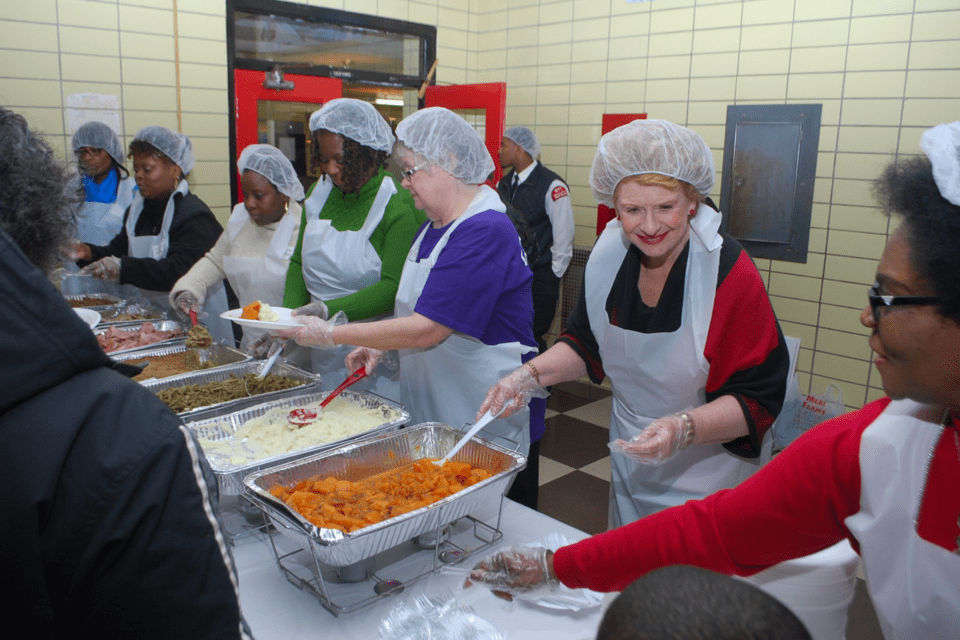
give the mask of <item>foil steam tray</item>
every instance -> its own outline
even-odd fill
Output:
[[[397,430],[409,421],[410,416],[401,405],[371,393],[345,390],[340,395],[365,407],[382,410],[384,422],[365,431],[329,443],[318,443],[307,448],[248,462],[241,465],[232,464],[222,455],[204,452],[216,478],[222,495],[240,495],[244,492],[243,478],[250,473],[296,461],[311,455],[337,448],[361,439]],[[292,409],[323,400],[330,392],[326,391],[292,396],[260,404],[222,416],[189,422],[188,426],[200,438],[211,440],[221,440],[232,438],[234,433],[248,421],[261,416],[275,408]]]
[[[220,415],[275,399],[317,391],[316,387],[321,381],[320,377],[279,359],[270,370],[270,374],[292,379],[301,382],[301,386],[279,391],[275,391],[201,407],[177,413],[183,420],[190,422]],[[227,365],[221,367],[182,374],[158,380],[144,381],[142,386],[156,393],[166,389],[227,380],[233,375],[239,377],[248,374],[259,374],[267,361],[257,360]],[[215,411],[219,413],[207,413]]]
[[[425,423],[361,441],[298,461],[251,474],[244,478],[247,496],[265,512],[280,533],[327,565],[347,566],[373,556],[428,531],[434,530],[467,515],[485,505],[499,500],[509,487],[513,477],[527,464],[524,456],[477,437],[468,442],[454,458],[489,470],[491,477],[435,503],[350,533],[317,527],[268,492],[276,484],[292,487],[303,480],[318,476],[355,481],[404,466],[421,458],[442,458],[463,434],[445,425],[435,423]]]
[[[99,336],[105,333],[110,329],[128,332],[133,332],[139,330],[143,325],[148,323],[153,324],[154,328],[159,331],[168,331],[179,330],[180,334],[174,337],[147,345],[107,352],[112,357],[114,356],[170,344],[185,337],[186,332],[178,321],[170,320],[160,320],[156,321],[144,320],[103,327],[99,325],[94,331],[95,335]]]
[[[169,319],[166,312],[150,305],[138,303],[131,304],[123,304],[113,307],[108,307],[101,311],[101,324],[117,326],[132,324],[140,324],[146,321],[155,321]],[[135,315],[139,317],[132,319],[116,319],[124,315]]]
[[[82,308],[88,308],[99,311],[112,309],[122,305],[125,301],[119,297],[114,295],[97,293],[86,293],[82,294],[75,294],[63,295],[67,301],[81,301],[88,298],[104,299],[110,301],[108,304],[91,306]]]
[[[172,341],[164,346],[156,347],[152,345],[140,349],[127,351],[111,358],[115,361],[120,362],[127,362],[147,358],[164,356],[189,351],[185,344],[187,338],[183,337]],[[252,361],[252,356],[240,350],[221,343],[214,343],[208,350],[208,361],[215,367],[244,362]]]

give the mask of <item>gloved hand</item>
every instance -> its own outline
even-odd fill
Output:
[[[288,329],[282,329],[276,332],[284,338],[293,339],[298,345],[324,349],[334,347],[333,336],[334,323],[311,315],[296,316],[297,321],[301,323],[300,327]]]
[[[546,397],[546,392],[537,382],[528,366],[522,365],[490,388],[474,420],[478,420],[488,410],[495,414],[503,407],[506,407],[498,418],[506,418],[525,407],[532,397]]]
[[[662,417],[656,420],[635,436],[628,442],[621,439],[609,444],[611,451],[626,455],[642,463],[652,465],[658,465],[692,444],[695,434],[694,422],[687,413],[688,419],[684,420],[679,413]]]
[[[62,253],[65,259],[74,262],[82,260],[90,260],[92,256],[89,245],[79,242],[71,242],[73,243],[63,246]]]
[[[365,366],[368,375],[372,374],[374,370],[379,362],[383,352],[379,350],[365,347],[356,347],[345,357],[345,364],[349,372],[352,373]]]
[[[267,355],[276,343],[282,343],[286,340],[270,334],[264,334],[250,345],[247,349],[247,353],[255,358],[262,358],[267,356]]]
[[[323,301],[317,301],[297,308],[292,312],[291,316],[316,316],[326,321],[329,317],[329,310]]]
[[[470,573],[470,581],[483,583],[491,587],[506,591],[529,593],[540,591],[554,591],[560,584],[552,574],[552,551],[542,546],[527,546],[515,545],[497,552],[478,563]]]
[[[94,278],[106,280],[117,280],[120,276],[121,263],[120,258],[113,256],[107,256],[98,261],[84,267],[79,273],[82,275],[92,275]]]
[[[185,316],[189,316],[189,311],[200,312],[199,302],[195,295],[191,292],[186,290],[180,292],[175,298],[174,302],[177,309],[182,312]]]

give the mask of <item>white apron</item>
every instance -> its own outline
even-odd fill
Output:
[[[362,227],[356,231],[337,231],[329,220],[318,218],[333,188],[332,181],[326,178],[317,183],[305,204],[307,225],[304,231],[301,251],[303,278],[312,300],[326,302],[347,296],[379,282],[383,263],[369,240],[383,219],[389,199],[398,192],[393,180],[385,176],[382,181]],[[343,345],[328,349],[311,349],[313,370],[322,376],[322,388],[328,390],[337,387],[348,375],[344,361],[354,346]],[[355,390],[371,390],[391,400],[399,400],[399,373],[382,363],[372,375],[353,386]],[[390,316],[386,314],[365,321],[379,320]]]
[[[496,345],[486,345],[472,337],[455,331],[442,342],[432,347],[400,350],[400,376],[401,400],[411,415],[411,424],[426,422],[439,422],[458,429],[468,422],[472,422],[490,387],[522,364],[521,356],[538,349],[515,342]],[[504,207],[495,191],[483,186],[464,214],[451,223],[428,257],[416,263],[418,251],[428,227],[419,234],[408,254],[400,280],[395,309],[397,318],[412,315],[419,297],[432,269],[454,230],[465,220],[480,212],[491,210],[504,211]],[[495,434],[521,444],[520,453],[525,456],[529,453],[530,429],[529,407],[504,420],[496,420],[482,430],[481,434]]]
[[[115,201],[111,203],[85,202],[82,206],[78,220],[77,237],[78,241],[97,246],[106,246],[123,228],[123,218],[124,214],[133,201],[136,187],[136,183],[133,177],[128,177],[119,181]]]
[[[599,347],[604,370],[611,380],[613,393],[610,433],[611,442],[618,438],[629,441],[657,418],[704,404],[709,365],[703,354],[713,310],[722,240],[718,233],[721,214],[701,204],[697,215],[692,219],[681,325],[676,332],[643,334],[611,325],[606,310],[606,300],[630,244],[616,218],[608,224],[591,253],[585,272],[585,289],[589,320]],[[709,495],[719,489],[735,486],[761,466],[761,459],[746,460],[729,453],[719,444],[691,446],[658,466],[645,465],[622,455],[611,455],[612,477],[610,515],[611,527],[620,526],[660,510]]]
[[[275,230],[265,254],[259,258],[224,255],[222,262],[222,268],[242,307],[258,300],[273,306],[282,306],[284,288],[289,260],[294,248],[291,241],[298,227],[299,212],[295,210],[286,213],[281,219]],[[232,245],[243,228],[251,219],[243,203],[237,203],[228,222],[226,231]],[[241,344],[245,348],[265,333],[265,331],[244,327],[243,332],[243,340]]]
[[[860,511],[844,521],[859,543],[866,581],[884,636],[889,640],[912,640],[920,638],[957,638],[960,630],[960,556],[920,538],[916,529],[923,492],[934,450],[943,430],[939,425],[943,412],[909,400],[893,401],[863,433],[859,452],[861,479]]]
[[[136,258],[148,258],[159,260],[166,257],[169,246],[169,232],[175,212],[175,194],[179,193],[185,196],[190,193],[187,180],[181,180],[172,194],[168,198],[159,234],[154,236],[135,236],[136,224],[143,209],[144,199],[138,190],[135,196],[126,221],[126,231],[128,239],[128,256]],[[209,316],[204,322],[215,341],[227,340],[232,343],[233,337],[230,323],[221,319],[220,314],[228,310],[225,288],[221,282],[207,290],[205,309]],[[168,292],[139,289],[146,299],[163,310],[169,307]]]

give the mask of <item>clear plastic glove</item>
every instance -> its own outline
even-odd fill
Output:
[[[316,301],[300,307],[294,310],[291,315],[295,317],[298,316],[314,316],[326,320],[329,318],[329,310],[323,301]]]
[[[247,349],[247,353],[255,358],[262,358],[267,356],[276,343],[282,343],[287,341],[270,334],[264,334],[250,345]]]
[[[669,459],[680,451],[688,447],[692,442],[694,432],[691,421],[684,420],[678,413],[657,419],[629,441],[619,439],[608,445],[611,451],[628,456],[644,464],[657,465]]]
[[[507,406],[499,418],[506,418],[526,406],[532,397],[547,397],[547,392],[541,388],[527,366],[523,365],[491,387],[486,396],[474,420],[478,420],[488,410],[495,414],[503,407]]]
[[[62,247],[62,254],[65,260],[74,262],[82,260],[90,260],[92,256],[89,245],[76,241]]]
[[[121,264],[120,258],[113,256],[108,256],[85,267],[79,272],[82,275],[91,275],[95,278],[105,280],[119,280]]]
[[[183,315],[188,316],[190,311],[196,312],[200,312],[199,302],[196,296],[189,291],[181,291],[175,298],[175,305],[177,309],[183,313]]]
[[[476,564],[470,574],[470,581],[483,583],[492,588],[509,592],[524,593],[554,591],[560,584],[551,574],[552,562],[552,551],[542,546],[517,546],[506,548],[495,553]]]
[[[281,329],[277,333],[284,338],[292,339],[298,344],[302,346],[325,349],[334,347],[333,336],[333,330],[335,325],[331,322],[315,316],[306,315],[304,316],[296,316],[297,321],[301,323],[300,327],[288,329]]]
[[[383,352],[379,350],[365,347],[357,347],[349,353],[345,359],[345,364],[348,371],[352,373],[365,366],[368,375],[372,374],[382,356]]]

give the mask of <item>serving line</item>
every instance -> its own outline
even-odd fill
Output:
[[[409,586],[400,594],[382,599],[356,612],[336,617],[324,608],[313,595],[288,582],[279,568],[269,541],[263,533],[236,540],[233,552],[239,575],[240,600],[244,615],[255,637],[261,640],[292,640],[324,638],[378,638],[380,622],[398,602],[412,603],[419,594],[434,597],[451,594],[459,604],[471,607],[477,615],[489,621],[501,631],[507,640],[585,640],[594,638],[602,615],[602,606],[578,612],[549,610],[519,601],[507,602],[492,595],[488,589],[478,585],[463,590],[463,573],[435,573]],[[549,532],[559,532],[572,542],[587,538],[588,534],[504,498],[498,525],[504,537],[488,553],[508,545],[540,542]],[[496,506],[491,506],[488,513],[473,514],[482,519],[497,519]]]

